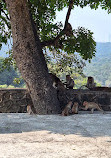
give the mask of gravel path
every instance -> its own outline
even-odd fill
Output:
[[[89,114],[89,112],[82,112],[79,114],[65,117],[58,115],[38,115],[20,114],[16,113],[12,114],[6,114],[1,113],[0,116],[0,158],[111,158],[111,112],[107,112],[106,114],[102,114],[99,112],[94,112],[94,114]]]

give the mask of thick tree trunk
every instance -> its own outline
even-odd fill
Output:
[[[48,73],[48,71],[44,56],[42,50],[39,39],[35,30],[34,25],[31,18],[28,7],[27,0],[6,0],[11,21],[12,34],[13,38],[13,55],[15,59],[17,66],[21,73],[23,78],[26,82],[27,85],[37,114],[58,113],[60,112],[60,108],[57,96],[56,90],[52,87]]]

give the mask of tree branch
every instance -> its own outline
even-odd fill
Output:
[[[8,16],[2,8],[1,10],[4,14],[8,20],[10,20]]]
[[[1,0],[5,3],[6,3],[5,0]]]
[[[54,45],[55,46],[57,42],[60,38],[60,36],[61,38],[63,34],[64,36],[65,32],[67,36],[68,34],[66,33],[70,31],[70,36],[71,34],[71,30],[72,28],[70,24],[68,23],[71,12],[71,10],[73,6],[74,0],[70,0],[68,9],[65,21],[65,24],[63,30],[54,38],[47,41],[45,41],[41,42],[42,47]]]
[[[69,18],[71,13],[71,10],[73,6],[74,0],[70,0],[68,9],[65,22],[64,29],[68,23]]]

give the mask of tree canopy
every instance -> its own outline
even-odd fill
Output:
[[[47,63],[49,63],[49,71],[53,71],[51,69],[56,73],[65,71],[67,69],[67,72],[70,73],[75,71],[76,72],[82,73],[82,70],[85,65],[85,64],[82,59],[88,60],[92,59],[93,56],[95,56],[96,48],[96,43],[93,38],[93,32],[83,27],[78,27],[78,29],[73,29],[71,25],[68,21],[70,17],[71,11],[76,6],[78,6],[82,8],[86,6],[88,6],[92,9],[96,9],[100,6],[104,9],[108,11],[109,14],[111,11],[111,1],[105,0],[75,0],[77,1],[72,0],[68,1],[64,0],[57,0],[59,1],[51,0],[28,0],[28,3],[30,10],[31,15],[36,26],[36,30],[41,42],[42,48],[43,48]],[[11,31],[10,18],[7,9],[6,5],[5,0],[0,0],[0,50],[1,48],[3,43],[7,44],[9,40],[9,38],[11,42]],[[60,21],[56,23],[53,22],[56,18],[56,10],[60,11],[65,7],[69,8],[68,9],[66,19],[64,19],[64,24]],[[13,60],[12,51],[9,50],[9,57],[4,60],[5,67],[7,67],[14,64]],[[77,51],[80,56],[78,58]]]
[[[93,56],[95,56],[95,51],[96,43],[93,38],[93,32],[83,27],[78,27],[78,29],[73,29],[70,23],[69,22],[70,15],[71,13],[71,9],[74,9],[75,6],[79,6],[82,8],[86,6],[90,6],[91,9],[97,9],[99,5],[100,6],[104,9],[106,9],[110,14],[111,10],[111,1],[107,0],[72,0],[68,1],[64,0],[57,0],[59,1],[53,0],[28,0],[28,3],[30,10],[31,15],[35,24],[37,33],[39,36],[41,43],[43,49],[50,48],[48,49],[52,52],[56,50],[57,54],[62,54],[64,58],[64,56],[65,56],[63,52],[67,53],[69,56],[69,54],[73,54],[75,59],[75,57],[77,57],[74,52],[78,52],[81,57],[86,60],[88,59],[88,60],[92,59]],[[0,48],[2,47],[2,43],[7,43],[9,38],[10,40],[11,38],[11,31],[10,18],[7,9],[6,5],[5,0],[1,0],[0,3]],[[67,12],[66,19],[64,19],[64,24],[60,21],[61,22],[53,23],[56,18],[56,10],[61,11],[64,7],[68,8]],[[56,57],[56,52],[55,55]]]

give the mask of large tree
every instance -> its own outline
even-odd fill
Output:
[[[0,32],[1,41],[6,43],[11,34],[10,27],[10,23],[11,21],[11,26],[13,42],[13,56],[16,62],[18,68],[23,78],[27,85],[29,91],[37,114],[58,113],[61,111],[57,97],[56,90],[52,87],[48,72],[48,70],[43,52],[46,46],[51,50],[55,50],[59,52],[63,51],[69,54],[72,53],[78,52],[84,60],[91,59],[95,54],[95,42],[93,39],[91,31],[81,27],[74,31],[68,21],[70,16],[71,10],[76,5],[82,7],[88,5],[92,8],[98,8],[99,5],[106,9],[107,7],[110,12],[110,5],[109,1],[100,0],[74,0],[68,0],[70,1],[62,0],[57,0],[59,1],[53,0],[1,0],[0,7],[1,8],[0,12],[2,29],[2,33]],[[61,10],[65,7],[69,7],[68,8],[64,26],[60,23],[55,24],[53,20],[55,19],[56,15],[56,10]],[[6,24],[9,29],[8,35],[5,28]],[[8,7],[9,17],[7,11]],[[5,1],[7,5],[6,9]]]

